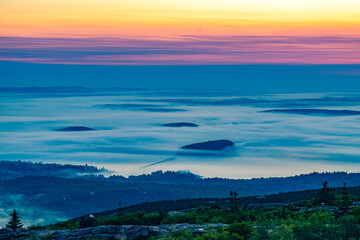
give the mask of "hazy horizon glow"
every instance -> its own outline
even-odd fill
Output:
[[[241,0],[209,1],[201,0],[192,1],[134,0],[130,1],[100,0],[87,1],[81,0],[72,1],[66,0],[62,2],[38,0],[31,1],[17,0],[13,1],[5,0],[0,3],[0,60],[5,61],[69,64],[147,65],[182,64],[194,65],[201,64],[286,63],[297,64],[351,64],[360,63],[360,2],[353,0],[336,1],[314,0],[301,0],[297,1],[281,0],[269,1],[261,0],[247,1]]]

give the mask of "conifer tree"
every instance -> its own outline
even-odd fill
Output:
[[[318,190],[318,191],[315,197],[315,204],[321,204],[323,203],[327,205],[332,205],[335,199],[335,194],[334,196],[333,190],[332,188],[328,186],[328,182],[326,181],[325,180],[322,184],[322,188]]]
[[[23,225],[17,211],[16,212],[15,208],[10,216],[10,219],[6,226],[8,228],[15,229],[22,228]]]
[[[237,211],[238,209],[238,201],[237,196],[239,195],[236,191],[232,192],[234,191],[230,191],[230,200],[231,206],[234,211]]]
[[[351,198],[351,197],[348,191],[347,184],[345,181],[343,186],[342,193],[340,196],[340,209],[343,211],[348,211],[351,204],[352,203]]]

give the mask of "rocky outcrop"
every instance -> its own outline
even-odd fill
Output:
[[[102,240],[113,239],[117,239],[121,240],[125,239],[127,240],[145,238],[143,239],[149,238],[152,236],[161,236],[160,228],[156,226],[142,226],[132,225],[116,226],[111,225],[107,226],[101,226],[81,229],[75,230],[68,230],[54,231],[46,233],[40,233],[36,236],[43,237],[50,234],[52,240],[80,240],[93,239],[91,238]]]
[[[181,147],[184,149],[201,150],[205,150],[220,151],[227,147],[233,146],[234,144],[232,141],[228,140],[213,140],[215,141],[211,141],[196,143],[188,145]]]
[[[107,240],[113,239],[120,240],[148,239],[153,236],[160,237],[170,232],[183,231],[183,230],[201,234],[210,230],[218,229],[227,226],[226,224],[185,224],[162,225],[156,226],[124,225],[120,226],[111,225],[72,230],[15,230],[4,228],[0,230],[0,240],[16,239],[17,240],[40,239],[44,238],[54,240],[84,240],[88,239]]]
[[[17,237],[18,233],[18,232],[12,229],[8,228],[4,228],[0,229],[0,240],[4,240],[13,239]]]

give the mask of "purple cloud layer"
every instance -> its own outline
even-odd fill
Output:
[[[149,39],[105,38],[33,38],[11,37],[0,37],[0,60],[7,61],[33,62],[40,63],[79,64],[143,64],[147,65],[168,64],[229,64],[264,63],[323,64],[337,64],[360,63],[360,36],[334,36],[312,37],[276,36],[195,36],[187,35],[172,39],[159,40]]]

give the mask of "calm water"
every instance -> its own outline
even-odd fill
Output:
[[[2,93],[0,105],[0,159],[5,160],[16,160],[67,163],[86,163],[108,168],[123,175],[139,174],[160,170],[188,170],[203,176],[213,176],[237,178],[247,178],[263,176],[285,176],[316,171],[360,171],[360,115],[344,115],[337,113],[328,115],[312,113],[304,114],[273,112],[261,112],[272,109],[323,109],[360,111],[360,94],[350,93],[334,93],[256,94],[225,91],[200,93],[187,90],[168,89],[155,91],[145,90],[118,89],[110,92],[101,90],[77,94]],[[220,152],[196,152],[181,150],[180,147],[188,144],[217,139],[229,139],[235,143],[235,147],[232,151]],[[79,132],[60,132],[54,130],[68,126],[84,126],[97,129],[97,131]],[[198,124],[198,128],[169,128],[160,125],[171,122],[190,122]],[[164,160],[164,162],[148,167],[143,167]]]

